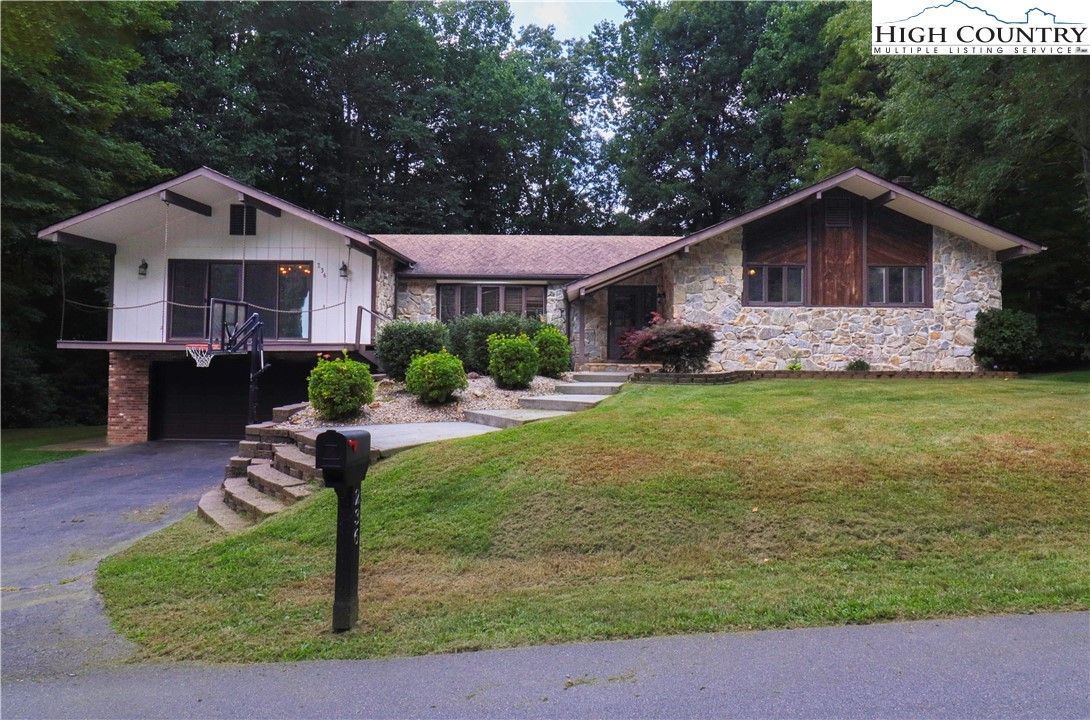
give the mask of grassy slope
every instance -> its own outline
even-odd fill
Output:
[[[8,472],[26,467],[60,460],[85,454],[85,451],[70,451],[40,450],[41,446],[80,440],[90,440],[105,437],[105,426],[87,427],[77,427],[17,429],[5,429],[0,436],[0,472]]]
[[[227,539],[190,518],[101,565],[99,583],[114,622],[156,656],[179,658],[255,660],[380,656],[711,630],[800,626],[1090,606],[1090,502],[1087,415],[1090,374],[1012,381],[768,381],[716,388],[635,386],[594,410],[560,420],[408,452],[374,468],[365,484],[361,629],[338,637],[328,632],[332,594],[334,496],[326,491],[242,535]]]

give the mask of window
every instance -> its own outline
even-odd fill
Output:
[[[907,266],[909,267],[868,267],[868,302],[872,305],[924,305],[924,281],[925,275],[923,267]]]
[[[170,298],[169,337],[179,339],[208,338],[209,301],[213,298],[246,302],[263,320],[265,338],[306,340],[310,337],[310,318],[313,270],[310,262],[248,262],[244,265],[237,261],[201,261],[177,260],[170,263]]]
[[[229,235],[256,235],[256,207],[239,204],[232,204],[230,207],[230,220]]]
[[[752,265],[746,266],[745,290],[746,304],[767,304],[771,305],[782,304],[801,305],[803,301],[803,266],[790,266]]]
[[[440,285],[438,289],[439,310],[438,316],[441,321],[448,321],[465,315],[501,312],[532,316],[545,314],[545,286],[535,286],[467,284],[465,285]]]

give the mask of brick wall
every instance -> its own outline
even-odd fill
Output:
[[[110,445],[126,444],[147,441],[149,434],[149,374],[152,352],[113,351],[109,353],[108,404],[108,421],[107,440]]]

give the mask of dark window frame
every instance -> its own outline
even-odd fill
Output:
[[[548,293],[546,285],[536,284],[504,283],[482,283],[443,283],[437,284],[436,298],[436,317],[442,321],[446,314],[443,293],[443,288],[454,288],[454,310],[447,319],[453,320],[469,314],[482,314],[485,288],[490,289],[498,288],[498,304],[499,312],[507,312],[507,289],[519,289],[522,295],[520,315],[527,316],[530,303],[530,290],[541,289],[541,310],[539,315],[544,316],[547,311]],[[473,313],[466,313],[462,311],[464,289],[474,288],[476,292],[476,305]]]
[[[806,305],[807,297],[808,268],[806,264],[794,263],[750,263],[743,264],[743,305],[758,307],[762,306],[783,307],[801,307]],[[785,277],[787,270],[799,270],[801,274],[800,286],[801,296],[798,301],[783,301],[777,302],[768,300],[769,269],[783,269]],[[759,269],[763,270],[762,281],[762,295],[759,300],[751,296],[749,279],[752,269]]]
[[[247,270],[259,266],[273,266],[277,284],[274,293],[277,310],[273,311],[272,323],[266,320],[265,329],[266,339],[281,342],[309,343],[313,334],[314,263],[310,260],[288,261],[277,260],[273,261],[245,261]],[[302,337],[279,337],[280,325],[280,314],[290,312],[279,310],[281,268],[287,266],[306,267],[310,272],[303,271],[309,276],[308,293],[311,307],[307,310],[306,335]],[[243,261],[226,259],[201,259],[179,258],[168,260],[168,301],[173,302],[175,295],[175,280],[177,269],[184,264],[203,263],[205,276],[203,305],[209,305],[210,299],[212,265],[243,267]],[[168,306],[167,317],[167,341],[200,340],[207,340],[209,331],[208,324],[209,310],[203,310],[203,336],[174,335],[174,306]],[[246,296],[244,287],[239,294]],[[239,300],[245,302],[245,297]],[[219,298],[229,300],[234,298]]]
[[[867,265],[864,281],[865,303],[867,307],[898,307],[919,308],[932,306],[929,300],[933,293],[929,293],[929,278],[928,267],[921,265]],[[897,270],[901,272],[902,284],[902,298],[907,294],[905,290],[908,286],[905,280],[907,270],[920,270],[920,302],[897,301],[891,302],[887,300],[889,293],[889,270]],[[883,284],[882,300],[877,300],[872,297],[870,285],[870,277],[873,270],[882,270]]]

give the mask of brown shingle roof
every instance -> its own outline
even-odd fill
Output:
[[[413,269],[403,274],[414,276],[474,278],[480,277],[576,278],[595,273],[676,240],[675,236],[505,235],[372,235],[376,239],[415,261]]]

